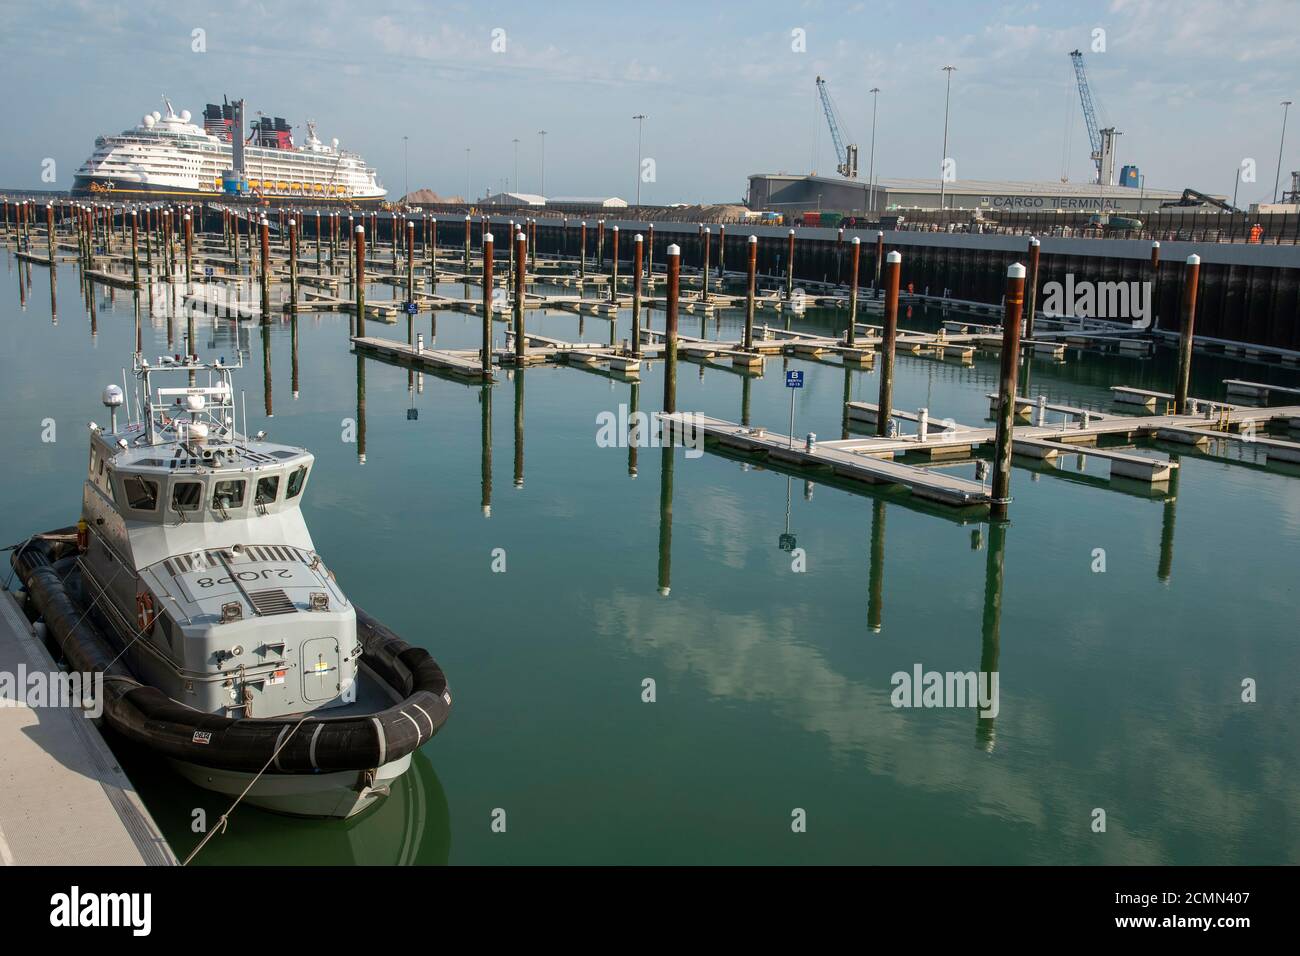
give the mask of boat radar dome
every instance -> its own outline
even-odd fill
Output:
[[[337,149],[339,146],[339,139],[335,136],[331,141],[333,148]]]
[[[124,398],[122,389],[114,384],[110,384],[104,389],[101,400],[103,405],[110,409],[111,422],[110,430],[116,433],[116,418],[117,408],[123,404]]]
[[[145,114],[142,119],[142,125],[147,128],[150,128],[154,126],[156,121],[152,114]]]
[[[180,118],[182,122],[189,122],[192,114],[189,110],[185,109],[180,114]]]
[[[161,120],[162,116],[160,111],[155,110],[151,114],[155,122]]]

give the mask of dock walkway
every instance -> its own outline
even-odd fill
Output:
[[[176,858],[114,756],[92,722],[74,709],[49,707],[34,709],[20,701],[0,701],[0,824],[0,863],[7,865],[176,865]],[[17,676],[21,667],[29,674],[58,672],[58,667],[38,640],[10,592],[0,590],[0,671]]]

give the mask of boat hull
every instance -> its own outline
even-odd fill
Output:
[[[307,775],[261,775],[201,766],[183,761],[169,761],[175,771],[200,788],[235,798],[244,793],[243,801],[270,811],[287,815],[316,818],[349,818],[369,809],[388,795],[392,786],[410,767],[411,758],[409,754],[372,771],[344,771]]]
[[[188,202],[211,202],[229,205],[235,204],[306,207],[322,206],[363,207],[378,207],[386,198],[386,194],[364,197],[342,196],[333,197],[322,194],[291,194],[235,195],[213,190],[188,189],[183,187],[94,176],[76,175],[70,196],[134,202],[148,202],[160,200],[172,200]]]

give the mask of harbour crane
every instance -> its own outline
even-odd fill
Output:
[[[853,143],[845,144],[844,139],[850,136],[842,121],[831,97],[825,80],[817,75],[816,85],[830,131],[837,160],[836,170],[840,175],[850,179],[856,179],[858,170],[858,146]]]
[[[1090,157],[1095,164],[1096,174],[1096,182],[1101,185],[1114,185],[1115,159],[1115,137],[1121,134],[1113,127],[1099,129],[1092,96],[1084,67],[1082,51],[1076,49],[1070,53],[1074,68],[1081,103],[1092,151]]]

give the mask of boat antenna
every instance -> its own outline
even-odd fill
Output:
[[[129,397],[131,393],[127,381],[127,376],[125,368],[122,366],[123,386],[124,395],[128,396],[127,409],[127,424],[128,426],[132,424],[131,415],[131,406],[129,401]]]
[[[241,403],[243,411],[244,425],[243,434],[245,445],[248,441],[247,408],[246,403],[246,390],[241,389]]]

